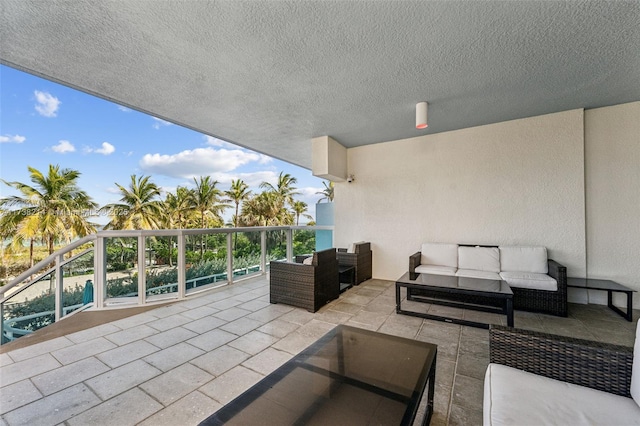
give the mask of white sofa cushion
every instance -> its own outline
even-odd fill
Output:
[[[635,401],[640,407],[640,320],[637,325],[634,349],[634,355],[632,367],[632,373],[630,391],[632,397]]]
[[[500,271],[515,272],[531,272],[544,274],[548,273],[547,254],[546,248],[541,246],[531,247],[507,246],[499,246],[500,256]]]
[[[458,249],[458,268],[463,269],[484,271],[488,271],[497,273],[500,272],[500,254],[497,247],[472,247],[460,246]]]
[[[435,265],[453,267],[457,269],[458,265],[458,244],[438,243],[423,243],[421,249],[421,265]]]
[[[429,265],[420,265],[416,267],[415,272],[420,273],[432,274],[437,275],[445,275],[454,276],[456,272],[456,268],[447,266]]]
[[[495,272],[479,270],[471,269],[458,269],[455,275],[459,277],[465,277],[485,279],[492,280],[501,280],[501,277],[499,273]]]
[[[366,242],[364,241],[359,241],[357,242],[351,243],[347,248],[347,253],[355,253],[357,245],[364,243]]]
[[[546,274],[525,272],[500,272],[500,277],[509,284],[510,287],[514,287],[532,289],[538,290],[557,291],[557,281],[553,278]]]
[[[484,385],[483,420],[484,426],[513,425],[543,425],[547,424],[562,425],[640,425],[640,408],[633,399],[585,387],[540,376],[506,366],[491,363],[486,370]]]
[[[302,263],[306,265],[312,265],[313,263],[313,256],[311,256],[306,258],[305,258]]]

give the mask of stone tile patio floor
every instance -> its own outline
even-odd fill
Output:
[[[341,323],[438,344],[435,407],[431,425],[481,425],[483,380],[489,356],[488,330],[479,329],[395,314],[395,291],[393,282],[373,279],[349,290],[314,314],[282,304],[270,305],[268,294],[268,277],[261,276],[138,314],[0,354],[0,425],[173,425],[195,425],[316,340],[336,325]],[[635,324],[626,321],[605,306],[570,304],[569,318],[557,318],[552,316],[516,311],[515,326],[632,346]],[[504,323],[503,316],[419,303],[414,308],[468,319]]]

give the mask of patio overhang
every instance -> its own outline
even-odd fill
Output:
[[[178,2],[97,2],[90,0],[55,2],[4,0],[0,17],[0,61],[4,64],[50,79],[120,104],[307,168],[312,168],[312,138],[328,135],[348,148],[580,108],[592,108],[640,100],[640,3],[600,1],[514,2],[326,2],[322,1]],[[415,104],[421,101],[429,101],[429,126],[426,131],[414,129]]]

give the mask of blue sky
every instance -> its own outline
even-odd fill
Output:
[[[116,202],[120,197],[115,183],[128,187],[131,175],[151,175],[151,180],[166,191],[174,191],[177,186],[193,187],[193,177],[209,175],[219,182],[218,189],[227,190],[232,179],[242,178],[254,192],[260,192],[259,184],[265,180],[275,185],[279,173],[283,171],[297,178],[297,187],[300,193],[296,198],[309,204],[309,214],[315,217],[315,204],[321,196],[315,193],[323,189],[322,180],[313,176],[309,170],[248,150],[64,86],[0,64],[0,177],[7,181],[17,181],[30,184],[28,166],[47,172],[50,163],[80,171],[79,185],[100,205]],[[9,186],[0,183],[0,197],[16,194]],[[106,216],[91,218],[94,222],[104,224],[109,220]],[[230,218],[233,209],[228,209],[224,217]]]

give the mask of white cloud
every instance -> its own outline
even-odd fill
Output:
[[[36,91],[34,93],[36,98],[36,102],[35,108],[37,112],[41,115],[45,117],[55,117],[61,103],[59,99],[46,92]]]
[[[172,125],[172,123],[161,119],[156,117],[152,117],[152,118],[154,121],[153,128],[155,129],[159,129],[164,126],[168,126]]]
[[[260,159],[258,161],[259,164],[264,165],[268,164],[272,162],[273,162],[273,158],[263,154],[258,154],[260,155]]]
[[[23,143],[26,139],[26,137],[19,135],[15,134],[17,135],[10,136],[12,135],[0,136],[0,143],[11,143],[9,142],[18,143]]]
[[[253,152],[243,148],[239,146],[211,136],[203,135],[206,144],[211,146],[231,149],[234,150],[240,150],[248,152]],[[257,160],[259,164],[268,164],[272,162],[273,158],[263,154],[257,154],[261,157]]]
[[[139,163],[142,170],[148,173],[155,173],[172,177],[188,178],[211,175],[232,171],[243,165],[253,162],[257,162],[261,159],[259,154],[248,152],[238,149],[231,150],[225,149],[218,150],[208,147],[206,148],[199,148],[192,150],[186,150],[176,154],[171,155],[151,154],[145,154]]]
[[[55,152],[61,153],[74,152],[75,148],[72,143],[66,140],[60,140],[58,144],[51,147],[51,149]]]
[[[105,155],[109,155],[115,152],[115,147],[111,144],[107,142],[103,142],[101,146],[101,148],[95,150],[95,152],[101,154]]]
[[[278,174],[272,171],[256,171],[258,172],[236,173],[229,173],[223,172],[210,174],[211,177],[219,182],[222,188],[229,187],[232,180],[240,179],[244,181],[252,191],[259,192],[262,190],[258,186],[263,182],[268,182],[273,184],[277,183]]]
[[[211,136],[205,135],[203,135],[203,139],[204,138],[207,145],[218,147],[222,147],[232,149],[239,149],[239,147],[238,146],[217,138]]]
[[[133,111],[131,109],[121,105],[118,105],[118,109],[121,111],[125,112],[129,112]]]
[[[115,147],[111,144],[107,142],[104,142],[101,144],[101,148],[98,148],[84,147],[83,151],[86,153],[95,153],[105,155],[109,155],[115,152]]]

